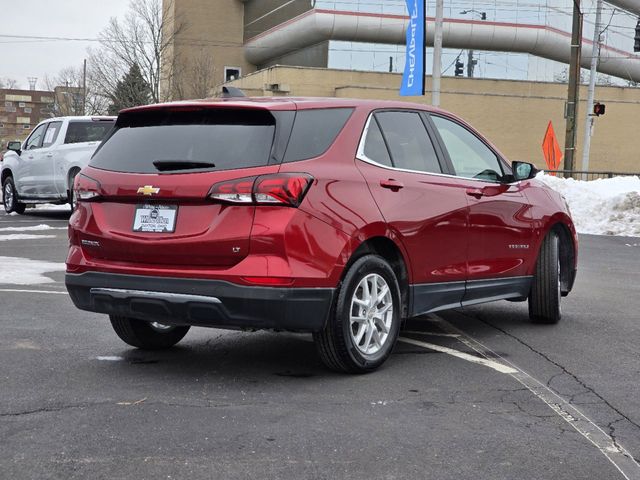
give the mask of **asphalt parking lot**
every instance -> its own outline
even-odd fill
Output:
[[[0,215],[0,455],[0,477],[22,479],[122,478],[461,479],[640,479],[640,315],[640,238],[582,236],[579,274],[575,290],[563,303],[564,320],[556,327],[529,324],[526,304],[504,302],[447,312],[409,322],[391,359],[377,373],[361,376],[335,375],[322,367],[309,336],[266,332],[251,333],[193,329],[176,348],[159,354],[130,349],[116,337],[105,317],[76,310],[67,296],[63,283],[68,212],[44,209],[19,216]]]

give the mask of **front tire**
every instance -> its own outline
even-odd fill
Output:
[[[401,294],[396,275],[386,260],[376,255],[367,255],[357,259],[347,272],[342,282],[329,319],[324,329],[318,333],[314,333],[314,340],[321,360],[330,370],[352,373],[364,373],[372,371],[381,366],[390,355],[398,336],[401,320]]]
[[[545,238],[542,244],[536,266],[536,270],[531,290],[528,301],[530,320],[535,323],[548,324],[554,324],[559,322],[561,318],[561,276],[559,250],[559,236],[554,232],[550,232]]]
[[[11,176],[5,178],[3,185],[3,200],[5,212],[9,214],[15,212],[19,214],[23,214],[27,206],[23,203],[19,202],[13,179]]]
[[[119,338],[129,345],[146,350],[158,350],[170,348],[182,340],[189,330],[190,326],[167,326],[153,322],[149,322],[121,316],[110,315],[110,320],[113,328]]]

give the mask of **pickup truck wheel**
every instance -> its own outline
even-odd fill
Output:
[[[559,255],[559,236],[554,232],[550,232],[543,241],[536,265],[536,269],[530,294],[528,300],[530,320],[535,323],[550,324],[554,324],[559,322],[561,318],[561,275]]]
[[[18,202],[18,198],[12,176],[9,176],[5,178],[3,185],[3,196],[4,208],[7,213],[17,212],[19,214],[23,214],[26,208],[26,204]]]
[[[71,207],[71,211],[74,212],[77,207],[77,199],[75,198],[75,194],[74,189],[75,179],[79,172],[79,170],[73,170],[69,175],[69,179],[68,202]]]
[[[330,316],[324,329],[318,333],[314,333],[314,339],[321,360],[329,368],[336,371],[352,373],[364,373],[372,371],[381,366],[391,353],[398,336],[401,320],[401,294],[396,275],[386,260],[376,255],[367,255],[358,259],[349,269],[340,287]]]
[[[190,326],[171,326],[165,325],[155,322],[148,322],[127,317],[110,315],[110,320],[114,330],[121,340],[130,345],[141,349],[150,350],[157,350],[170,348],[182,340],[189,330]]]

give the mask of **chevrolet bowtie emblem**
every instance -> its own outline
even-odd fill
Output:
[[[146,186],[138,188],[137,193],[140,194],[147,196],[150,196],[154,194],[158,194],[160,190],[159,188],[151,186],[152,185],[146,185]]]

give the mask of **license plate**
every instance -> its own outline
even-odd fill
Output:
[[[133,227],[133,231],[138,232],[163,233],[174,233],[178,207],[174,205],[137,205],[135,213]]]

